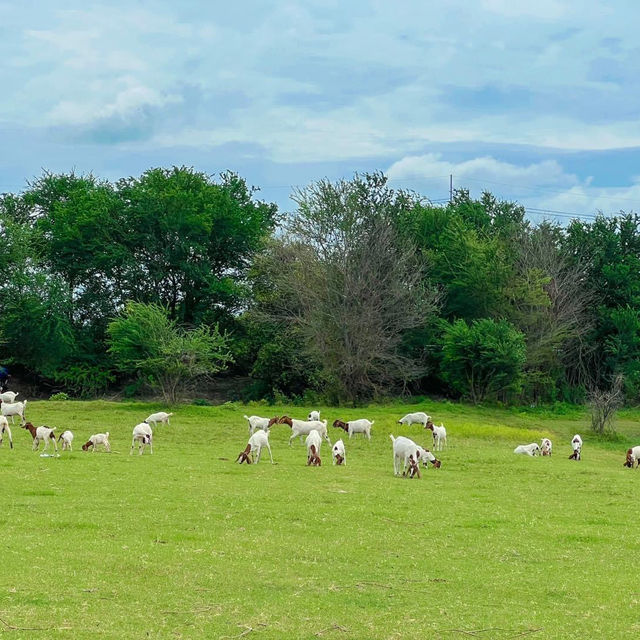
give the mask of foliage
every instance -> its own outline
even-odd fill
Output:
[[[59,393],[55,393],[50,396],[49,400],[54,401],[66,401],[70,399],[70,397],[67,393],[63,392],[57,392]]]
[[[622,375],[617,375],[609,389],[595,389],[590,392],[588,398],[588,402],[591,412],[591,426],[592,430],[599,435],[615,435],[614,421],[616,412],[622,406],[624,398],[623,391],[623,379]]]
[[[444,337],[442,365],[442,374],[453,390],[463,397],[471,399],[475,403],[488,399],[506,399],[510,394],[519,393],[522,383],[522,373],[526,358],[526,350],[524,335],[504,320],[496,321],[488,318],[474,321],[469,325],[463,320],[455,321],[447,330]]]
[[[202,326],[189,331],[179,328],[176,322],[168,317],[167,311],[157,305],[129,302],[121,316],[110,323],[108,327],[109,351],[119,371],[140,376],[161,392],[165,400],[170,403],[176,402],[180,393],[196,381],[223,370],[231,357],[228,351],[226,335],[220,333],[217,327]]]

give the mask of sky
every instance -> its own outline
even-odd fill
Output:
[[[149,167],[187,165],[213,175],[230,168],[260,190],[258,197],[292,211],[291,190],[321,178],[351,178],[355,172],[385,171],[392,187],[412,189],[437,203],[447,199],[451,174],[454,188],[468,188],[474,196],[485,190],[525,205],[532,220],[586,217],[640,209],[640,41],[637,36],[640,4],[628,0],[528,0],[335,1],[331,0],[290,2],[262,0],[157,2],[0,1],[0,192],[18,192],[44,171],[90,173],[108,179],[139,175]]]

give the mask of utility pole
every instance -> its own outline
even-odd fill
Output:
[[[449,177],[450,178],[449,183],[449,203],[452,203],[453,197],[453,176],[451,173]]]

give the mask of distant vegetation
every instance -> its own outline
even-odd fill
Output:
[[[40,385],[78,397],[94,397],[118,387],[131,395],[150,388],[173,400],[208,377],[223,371],[252,381],[236,391],[239,399],[298,398],[352,404],[400,393],[433,394],[471,400],[526,404],[561,401],[582,402],[616,383],[627,402],[637,402],[640,391],[640,219],[635,213],[571,222],[566,228],[548,221],[534,226],[517,203],[501,202],[486,192],[478,201],[460,189],[447,205],[433,205],[419,193],[390,190],[383,174],[366,174],[333,183],[323,179],[293,193],[294,211],[284,216],[232,172],[213,178],[189,168],[175,166],[112,182],[91,176],[45,173],[22,193],[0,196],[0,239],[2,364]]]

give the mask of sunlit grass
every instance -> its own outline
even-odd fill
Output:
[[[482,638],[511,638],[525,633],[534,638],[617,638],[640,629],[637,578],[633,569],[639,547],[634,504],[640,473],[622,468],[625,446],[640,443],[638,412],[621,413],[619,442],[601,442],[589,435],[587,416],[581,409],[557,416],[547,411],[510,411],[433,402],[362,409],[321,409],[323,419],[367,417],[375,421],[371,443],[329,428],[332,441],[342,435],[347,447],[348,467],[332,467],[325,443],[322,468],[307,468],[304,448],[298,442],[288,448],[289,427],[279,424],[270,435],[276,465],[239,466],[232,463],[249,438],[243,414],[305,416],[310,408],[253,406],[177,407],[171,426],[156,429],[153,455],[129,456],[132,427],[161,405],[137,403],[32,402],[27,416],[32,422],[75,431],[75,451],[58,458],[41,458],[30,450],[30,434],[15,426],[13,452],[5,445],[0,451],[3,504],[0,516],[4,544],[0,580],[0,625],[42,630],[11,630],[12,637],[73,638],[203,638],[240,637],[281,638],[464,638],[476,630]],[[449,446],[441,455],[443,468],[425,471],[421,481],[393,478],[390,433],[408,435],[428,446],[431,433],[395,424],[400,415],[422,408],[447,427]],[[541,459],[512,455],[512,448],[548,436],[554,440],[554,457]],[[81,452],[80,446],[90,434],[110,430],[113,454]],[[585,441],[581,463],[569,461],[570,437],[578,431]]]

